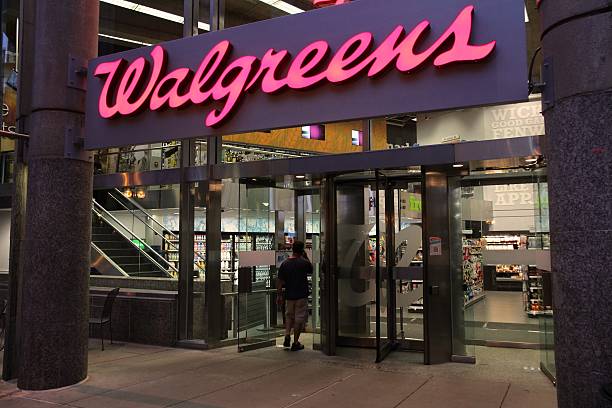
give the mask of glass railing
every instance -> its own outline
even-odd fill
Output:
[[[94,225],[98,221],[98,226],[94,226],[92,237],[98,247],[103,243],[109,246],[100,248],[121,267],[128,275],[148,277],[153,276],[177,278],[178,274],[178,269],[164,258],[160,253],[156,251],[141,238],[97,202],[93,200]],[[110,255],[111,251],[117,252],[116,256]],[[94,229],[100,228],[101,232]],[[118,238],[117,234],[124,239]]]
[[[123,148],[114,148],[97,151],[94,157],[94,174],[100,174],[129,173],[179,168],[180,162],[181,146],[180,142],[172,142],[167,144],[152,146],[134,146]],[[223,143],[222,148],[222,161],[226,163],[244,162],[279,159],[296,158],[318,154],[313,152],[234,143]],[[207,164],[207,142],[199,139],[195,144],[195,158],[194,165],[199,166]]]
[[[120,190],[116,188],[108,193],[109,198],[122,209],[129,212],[132,217],[132,225],[136,224],[151,235],[159,238],[165,251],[170,251],[175,253],[179,253],[179,236],[173,232],[170,228],[161,223],[135,200],[124,195]],[[198,278],[204,279],[205,269],[203,265],[206,259],[205,254],[194,249],[194,270]]]

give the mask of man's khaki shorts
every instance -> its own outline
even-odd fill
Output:
[[[286,300],[286,313],[285,311],[286,318],[286,328],[289,329],[293,328],[294,329],[304,331],[308,318],[308,301],[307,297],[302,299],[294,300]]]

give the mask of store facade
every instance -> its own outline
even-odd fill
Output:
[[[101,300],[107,288],[118,286],[128,293],[118,304],[130,318],[120,324],[118,339],[201,348],[235,344],[240,351],[275,344],[282,313],[275,308],[274,274],[292,239],[306,241],[314,266],[311,306],[312,347],[334,355],[336,347],[355,346],[375,349],[377,362],[396,350],[423,351],[423,363],[475,362],[477,345],[542,348],[544,356],[542,367],[554,377],[549,340],[522,338],[518,332],[535,331],[519,322],[497,322],[511,332],[506,338],[491,338],[472,306],[484,304],[484,292],[519,292],[521,313],[538,326],[538,334],[550,338],[551,304],[545,287],[547,250],[546,147],[539,98],[528,99],[527,55],[532,53],[526,15],[535,16],[535,7],[504,1],[494,7],[487,1],[452,1],[444,8],[390,1],[384,9],[367,1],[291,16],[314,7],[307,2],[283,3],[285,9],[252,2],[154,2],[139,11],[110,1],[101,1],[100,52],[106,54],[89,65],[86,147],[95,151],[94,206],[91,291],[93,300]],[[113,254],[113,244],[104,239],[110,227],[139,250],[136,263]],[[153,29],[145,24],[153,18],[161,36],[152,41]],[[237,57],[224,57],[228,39]],[[279,19],[241,26],[271,16]],[[161,46],[140,48],[161,41]]]
[[[466,272],[463,262],[465,243],[480,241],[482,233],[471,241],[465,223],[495,221],[480,214],[440,229],[439,225],[456,218],[464,200],[460,189],[474,184],[480,172],[502,188],[522,188],[525,179],[541,176],[543,163],[542,120],[537,101],[527,102],[524,7],[507,1],[507,14],[486,4],[450,4],[444,13],[420,6],[414,23],[394,24],[394,16],[415,13],[414,5],[396,1],[382,8],[366,3],[287,17],[150,48],[108,55],[90,63],[88,85],[87,148],[112,149],[123,143],[140,144],[200,136],[198,148],[181,143],[196,156],[182,159],[178,171],[125,173],[97,176],[96,188],[120,188],[124,194],[154,195],[163,203],[164,188],[144,190],[146,185],[188,185],[175,200],[178,212],[163,219],[166,238],[159,243],[178,282],[178,344],[195,348],[236,341],[240,350],[276,343],[274,327],[280,316],[274,308],[274,270],[292,238],[306,240],[316,266],[312,301],[313,345],[332,355],[336,346],[364,346],[376,348],[378,361],[395,348],[424,351],[424,362],[474,361],[473,345],[491,342],[470,334],[479,323],[464,316],[467,303],[480,299],[485,287],[483,271]],[[439,115],[435,113],[402,117],[413,124],[413,133],[401,126],[408,148],[331,156],[298,157],[250,163],[224,164],[215,139],[224,135],[241,140],[286,137],[297,130],[310,144],[334,142],[350,133],[352,145],[375,151],[377,136],[389,139],[389,119],[414,112],[492,104],[499,106]],[[535,227],[535,213],[530,226],[515,229],[517,245],[531,238],[531,252],[548,249]],[[522,303],[534,289],[528,289],[521,297],[521,308],[534,315],[547,309],[537,298]],[[509,286],[536,288],[525,273],[507,276]],[[131,162],[162,162],[169,147],[159,146],[157,157],[133,156]],[[524,183],[532,198],[522,195],[523,205],[537,206],[532,183]],[[496,283],[504,280],[502,269],[489,274]],[[210,99],[218,101],[211,110],[197,106]],[[497,171],[507,171],[506,177],[490,177]],[[227,59],[230,48],[239,59]],[[419,323],[406,328],[404,319]],[[526,268],[537,263],[523,260]],[[294,154],[296,145],[285,145]]]

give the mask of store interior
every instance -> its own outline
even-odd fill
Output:
[[[471,325],[471,337],[473,344],[537,349],[543,346],[540,327],[541,317],[552,314],[548,291],[546,267],[539,256],[549,249],[548,200],[545,168],[532,172],[532,179],[522,177],[516,179],[521,183],[499,184],[499,179],[466,179],[462,188],[463,253],[463,267],[465,283],[466,319]]]

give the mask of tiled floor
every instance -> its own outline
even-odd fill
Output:
[[[0,383],[0,408],[47,408],[57,406],[88,408],[149,408],[162,407],[195,408],[244,407],[253,408],[293,407],[300,408],[349,407],[354,408],[387,407],[414,408],[437,407],[501,408],[526,407],[548,408],[556,406],[555,389],[533,364],[537,359],[537,351],[478,348],[476,365],[454,364],[427,366],[415,363],[420,357],[405,353],[393,353],[381,364],[373,364],[370,350],[340,349],[337,357],[327,357],[316,351],[306,350],[295,353],[275,347],[238,354],[235,347],[206,351],[161,348],[131,344],[116,344],[101,352],[95,339],[91,344],[89,378],[81,384],[59,390],[32,392],[18,390],[13,383]]]

